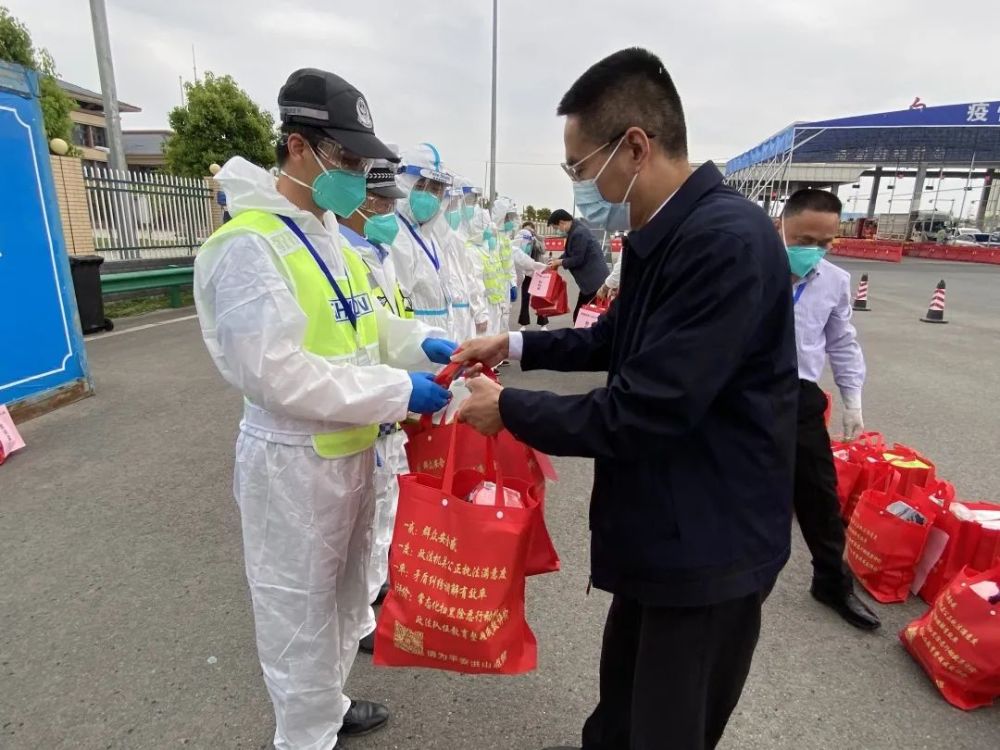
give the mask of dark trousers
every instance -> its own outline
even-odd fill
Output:
[[[852,590],[853,580],[844,559],[845,531],[841,518],[836,490],[836,476],[828,431],[825,422],[826,396],[817,384],[803,379],[800,384],[794,490],[794,508],[800,528],[811,554],[814,571],[813,585],[834,595]]]
[[[577,316],[582,306],[591,302],[596,297],[596,291],[589,294],[584,294],[581,290],[573,314],[572,319],[575,325],[575,323]]]
[[[717,745],[741,694],[759,636],[762,604],[770,589],[743,598],[703,607],[653,607],[616,595],[612,602],[605,627],[600,669],[600,702],[583,728],[583,750],[709,750]]]
[[[530,323],[530,296],[528,290],[533,277],[526,276],[523,281],[521,287],[520,304],[520,310],[518,320],[519,326],[528,326]],[[537,320],[539,326],[547,325],[548,318],[538,315]]]

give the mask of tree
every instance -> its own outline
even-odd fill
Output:
[[[166,143],[165,154],[168,169],[175,174],[187,176],[204,176],[212,163],[223,163],[234,156],[241,156],[266,168],[274,166],[276,135],[273,118],[270,113],[262,109],[240,88],[232,77],[206,73],[202,81],[185,84],[187,105],[174,108],[169,115],[169,122],[173,133]]]
[[[540,208],[535,210],[537,221],[540,222],[547,222],[553,211],[547,208]]]
[[[6,7],[0,6],[0,60],[18,64],[35,71],[39,74],[39,95],[47,139],[62,138],[71,144],[72,126],[70,114],[75,107],[72,99],[60,88],[56,79],[57,72],[53,58],[45,49],[36,50],[29,31],[23,22],[11,15]]]
[[[536,209],[530,204],[525,207],[523,214],[524,221],[530,221],[534,222],[537,218],[537,214]]]

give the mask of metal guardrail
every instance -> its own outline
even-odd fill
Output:
[[[139,271],[105,274],[101,274],[101,287],[103,295],[165,289],[169,292],[170,307],[175,308],[181,307],[181,292],[183,287],[189,287],[193,286],[194,267],[175,267],[145,271]]]

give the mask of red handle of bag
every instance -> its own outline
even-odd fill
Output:
[[[449,446],[442,477],[442,491],[448,495],[454,495],[454,478],[456,469],[455,453],[459,429],[456,422],[453,427],[449,442]],[[495,506],[505,507],[502,499],[505,499],[503,476],[499,464],[495,459],[496,452],[494,447],[497,441],[496,436],[486,437],[486,449],[485,466],[492,466],[496,485]]]
[[[447,390],[459,376],[463,370],[469,367],[470,363],[465,363],[451,362],[435,375],[434,382]],[[419,423],[422,430],[428,430],[433,427],[432,414],[421,414]],[[490,369],[484,366],[481,374],[497,383],[498,381],[496,374]],[[472,365],[483,363],[476,362]]]

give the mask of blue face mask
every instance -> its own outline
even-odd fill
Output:
[[[411,191],[409,198],[409,205],[414,217],[418,223],[425,223],[434,217],[438,212],[441,206],[441,199],[437,196],[424,190],[415,190]]]
[[[399,229],[398,222],[394,213],[367,216],[364,226],[364,235],[370,241],[382,245],[391,245],[398,233]]]
[[[457,230],[461,221],[461,210],[446,211],[445,217],[449,227],[453,230]]]
[[[585,221],[593,227],[610,231],[627,231],[631,229],[630,206],[627,199],[638,176],[638,170],[629,185],[622,201],[618,203],[607,201],[597,185],[597,180],[611,161],[624,139],[624,135],[593,179],[574,182],[573,188],[576,205]]]
[[[515,223],[512,221],[505,221],[503,227],[504,231],[508,232],[512,232],[515,228]]]
[[[475,213],[475,206],[468,205],[464,205],[461,210],[462,214],[462,218],[467,221],[471,221],[474,217]]]

